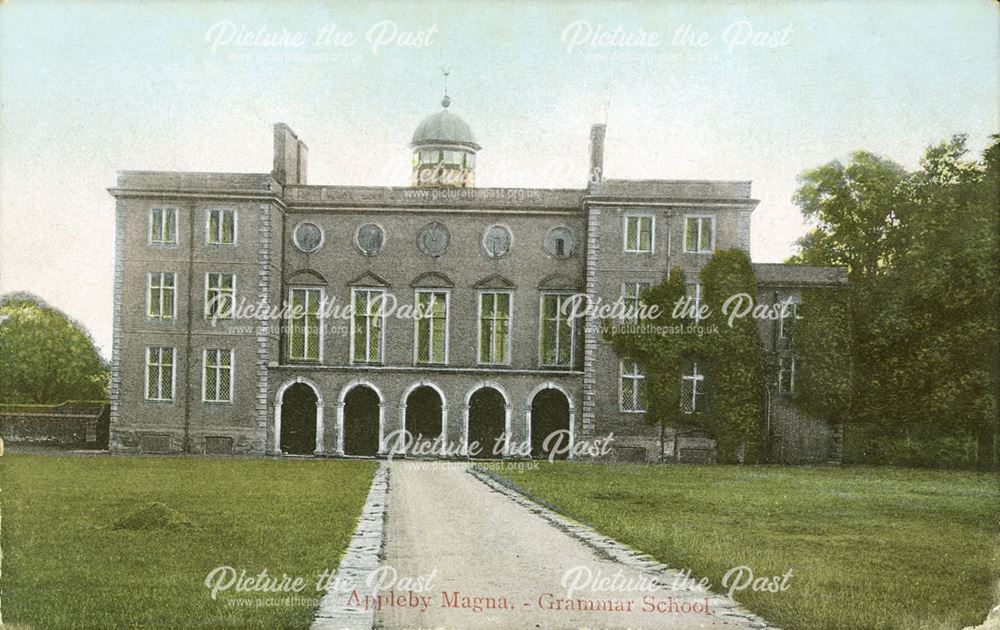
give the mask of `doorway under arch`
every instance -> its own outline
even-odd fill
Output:
[[[291,454],[306,455],[315,453],[317,441],[317,404],[319,400],[316,391],[308,384],[301,382],[297,382],[288,387],[283,393],[281,401],[280,452]]]
[[[469,399],[468,412],[467,444],[470,449],[470,458],[483,459],[497,459],[504,456],[502,444],[497,451],[498,441],[504,434],[507,429],[507,402],[503,394],[495,388],[490,386],[483,386],[476,390]],[[479,447],[478,452],[472,452],[477,443]]]
[[[374,456],[378,455],[380,444],[380,431],[381,399],[378,393],[372,388],[366,385],[356,385],[350,389],[344,397],[343,404],[342,440],[343,454],[353,456]]]
[[[410,391],[405,400],[403,425],[416,445],[416,441],[424,442],[436,440],[444,435],[444,403],[441,393],[434,387],[430,385],[419,385]]]
[[[571,442],[571,406],[567,395],[559,389],[551,387],[537,391],[532,399],[531,406],[531,453],[533,458],[549,459],[550,450],[558,446],[561,452],[554,459],[566,459],[568,453],[564,452]],[[557,432],[563,432],[561,437],[554,437],[546,444],[547,437]]]

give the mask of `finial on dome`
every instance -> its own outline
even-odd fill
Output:
[[[444,77],[444,95],[441,102],[444,108],[448,108],[451,102],[451,100],[447,93],[447,82],[450,70],[444,67],[440,67]]]

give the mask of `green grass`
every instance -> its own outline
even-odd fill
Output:
[[[286,573],[313,581],[324,568],[335,569],[356,525],[376,465],[372,462],[251,460],[183,458],[132,458],[8,455],[0,459],[3,558],[2,599],[4,621],[25,628],[136,628],[140,627],[267,628],[307,628],[320,595],[311,583],[300,595],[312,604],[246,607],[227,604],[225,600],[234,597],[273,601],[283,595],[268,593],[221,593],[214,602],[203,581],[216,566],[228,565],[255,575],[265,568],[271,576]],[[114,529],[138,511],[139,527]],[[159,527],[172,518],[177,526]]]
[[[793,569],[788,591],[759,594],[748,589],[733,596],[746,607],[787,630],[817,630],[881,628],[907,630],[954,628],[980,624],[995,601],[994,588],[1000,569],[997,534],[1000,529],[1000,476],[963,472],[865,468],[713,467],[660,467],[556,464],[533,471],[514,471],[507,474],[521,488],[612,537],[648,553],[678,569],[690,569],[694,576],[705,576],[720,591],[722,576],[732,567],[746,565],[757,575],[781,575]]]

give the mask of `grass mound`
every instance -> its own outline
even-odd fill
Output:
[[[114,524],[113,529],[118,530],[169,530],[173,531],[191,528],[193,524],[180,512],[160,502],[151,502]]]

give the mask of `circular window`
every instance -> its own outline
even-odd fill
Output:
[[[483,247],[488,257],[496,259],[501,258],[509,252],[512,244],[512,235],[510,230],[506,226],[500,225],[494,225],[487,228],[483,237]]]
[[[450,237],[448,230],[442,223],[436,221],[427,224],[422,228],[417,237],[417,245],[419,250],[426,255],[436,257],[442,255],[448,246]]]
[[[308,253],[316,251],[322,246],[324,238],[324,233],[321,227],[314,223],[310,222],[302,222],[297,225],[293,233],[293,242],[297,249],[303,252]]]
[[[372,223],[368,223],[360,226],[357,231],[355,237],[355,245],[365,256],[371,256],[380,252],[383,247],[385,237],[384,230],[376,224]]]
[[[572,230],[565,226],[558,226],[549,231],[544,240],[544,249],[546,253],[553,257],[561,259],[571,257],[575,249],[576,242]]]

